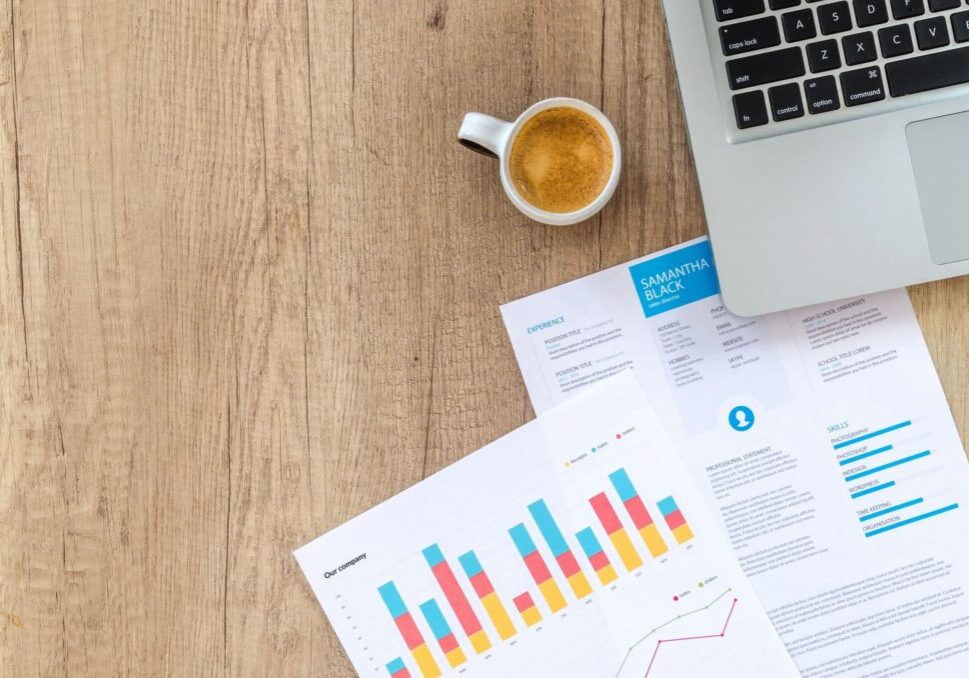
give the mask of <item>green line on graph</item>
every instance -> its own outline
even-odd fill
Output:
[[[707,610],[733,590],[729,588],[722,593],[705,606],[679,615],[658,626],[631,645],[618,669],[616,673],[616,678],[620,675],[624,666],[632,652],[641,644],[663,628],[679,620],[697,613],[702,612]]]

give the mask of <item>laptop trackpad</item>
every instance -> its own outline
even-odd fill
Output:
[[[967,207],[967,167],[969,163],[969,112],[911,123],[906,129],[932,260],[940,265],[969,259],[969,211]]]

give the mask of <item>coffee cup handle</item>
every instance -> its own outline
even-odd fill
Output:
[[[502,155],[509,139],[513,124],[482,113],[471,112],[466,114],[458,133],[459,143],[471,150],[496,159]]]

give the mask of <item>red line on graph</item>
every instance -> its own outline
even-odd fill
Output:
[[[658,654],[663,644],[675,642],[690,641],[718,638],[724,637],[738,601],[735,597],[726,619],[720,632],[713,634],[694,636],[665,639],[658,640],[650,662],[645,673],[644,678],[648,678],[655,662]]]

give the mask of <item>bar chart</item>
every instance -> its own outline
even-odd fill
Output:
[[[638,385],[629,393],[616,393],[617,403],[596,400],[581,406],[581,416],[570,415],[566,406],[452,465],[301,549],[296,556],[362,678],[386,676],[489,678],[496,676],[559,676],[597,678],[615,671],[632,645],[658,623],[678,618],[708,603],[717,592],[733,587],[742,600],[757,601],[737,562],[653,412],[637,402]],[[694,634],[678,622],[664,629],[664,646],[650,675],[654,678],[672,678],[678,675],[714,675],[731,678],[768,674],[790,660],[761,606],[755,602],[742,608],[730,637],[686,653],[665,644],[670,639]],[[713,617],[696,614],[698,628],[718,621]],[[646,670],[635,652],[626,664]],[[561,463],[584,455],[580,464]]]
[[[593,525],[588,525],[572,533],[586,564],[582,564],[546,499],[535,499],[523,508],[532,525],[520,522],[507,529],[510,542],[551,616],[569,607],[570,599],[581,601],[595,592],[589,576],[605,588],[621,577]],[[501,595],[495,588],[475,550],[464,551],[456,560],[464,577],[460,580],[439,544],[433,543],[421,549],[422,556],[459,627],[460,637],[448,622],[438,602],[433,598],[420,604],[419,608],[447,665],[456,669],[468,661],[461,644],[467,643],[478,655],[493,650],[492,632],[503,642],[515,637],[519,632]],[[602,479],[611,487],[588,498],[586,506],[611,544],[626,573],[634,572],[645,565],[644,555],[633,543],[608,494],[613,491],[641,538],[649,558],[656,559],[670,552],[667,538],[679,545],[694,539],[693,533],[672,494],[655,502],[669,532],[665,539],[625,467],[618,468]],[[396,623],[421,675],[427,677],[439,675],[440,669],[423,637],[413,623],[394,582],[389,582],[379,588],[388,610]],[[540,624],[546,617],[529,591],[510,597],[525,629]],[[472,591],[484,615],[476,610],[466,590]],[[554,574],[542,550],[550,554],[558,575]],[[544,546],[540,549],[533,535],[540,537]],[[490,622],[492,631],[485,629],[484,617]]]

